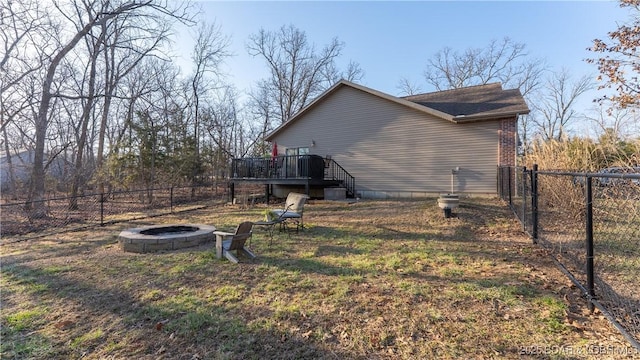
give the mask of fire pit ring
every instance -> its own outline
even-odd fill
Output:
[[[217,230],[214,226],[198,224],[170,224],[166,225],[158,225],[135,228],[124,230],[119,234],[118,241],[122,251],[129,252],[143,253],[167,250],[173,250],[201,245],[214,239],[213,232]]]

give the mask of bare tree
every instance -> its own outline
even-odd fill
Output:
[[[98,142],[96,164],[99,176],[104,173],[102,169],[105,152],[105,143],[107,135],[107,126],[111,116],[111,105],[118,92],[121,82],[135,69],[141,65],[142,61],[157,52],[159,47],[168,40],[171,32],[171,23],[157,23],[155,28],[141,32],[137,24],[115,18],[113,22],[100,26],[105,34],[102,58],[104,69],[102,114],[100,120],[98,134]],[[101,191],[105,191],[102,179],[98,179]]]
[[[170,19],[186,19],[185,7],[180,4],[173,8],[174,2],[171,7],[168,0],[131,0],[114,3],[108,0],[94,1],[75,0],[70,4],[62,4],[56,1],[53,2],[61,17],[71,20],[70,13],[77,12],[76,18],[80,21],[70,23],[75,29],[68,40],[58,36],[60,46],[48,57],[40,93],[38,109],[34,124],[35,142],[34,151],[34,161],[29,194],[29,200],[26,207],[32,217],[40,217],[47,216],[43,201],[45,190],[44,177],[45,173],[44,164],[45,142],[49,126],[50,105],[53,98],[57,96],[54,83],[63,59],[86,37],[91,34],[92,29],[101,27],[119,18],[123,20],[140,22],[139,29],[153,29]]]
[[[0,125],[3,129],[11,120],[5,116],[8,104],[15,102],[14,92],[9,90],[13,87],[19,86],[21,82],[26,81],[29,76],[43,68],[42,52],[44,46],[36,47],[34,46],[42,41],[37,37],[48,28],[53,26],[48,17],[46,9],[36,1],[25,0],[16,2],[10,1],[0,3],[0,40],[3,45],[3,50],[0,54],[0,99],[4,107],[0,113]],[[27,54],[27,49],[33,49],[37,55]],[[22,110],[18,104],[16,113]],[[11,102],[8,98],[11,93]]]
[[[80,116],[79,132],[77,144],[77,151],[75,161],[74,175],[71,188],[69,208],[74,210],[77,209],[77,196],[80,188],[85,180],[84,161],[84,153],[88,135],[89,127],[89,123],[93,115],[96,96],[97,61],[101,51],[105,36],[104,27],[97,28],[98,34],[94,34],[90,31],[91,36],[84,37],[86,47],[89,53],[87,68],[82,79],[87,82],[87,90],[80,89],[83,98],[82,112]]]
[[[139,130],[145,137],[152,127],[158,128],[153,119],[145,122],[146,118],[139,115],[153,112],[154,117],[166,118],[164,109],[170,109],[173,97],[164,95],[175,93],[177,86],[178,71],[173,64],[153,57],[145,57],[138,65],[132,68],[122,80],[119,87],[120,101],[119,115],[111,121],[106,132],[106,136],[110,144],[105,163],[100,170],[101,180],[110,186],[117,185],[128,187],[143,177],[144,167],[137,165],[147,160],[142,158],[140,147],[140,139],[136,135]],[[179,128],[186,129],[181,124]]]
[[[342,71],[339,70],[335,62],[329,63],[326,67],[321,69],[322,74],[324,78],[325,87],[329,87],[334,84],[343,79],[349,81],[353,82],[357,82],[361,80],[364,76],[364,72],[360,66],[358,62],[350,61],[347,65],[346,70]]]
[[[527,53],[525,44],[516,42],[506,37],[499,41],[493,40],[486,47],[478,48],[469,48],[461,52],[455,51],[447,47],[436,53],[433,58],[428,61],[428,69],[423,73],[427,83],[439,90],[443,90],[499,82],[506,88],[518,88],[529,104],[532,104],[536,93],[541,87],[541,82],[546,71],[545,61],[532,57]],[[518,123],[518,131],[523,142],[523,146],[525,153],[528,146],[533,124],[531,124],[532,116],[521,116]],[[406,82],[400,87],[404,91],[414,91]]]
[[[523,156],[530,152],[532,148],[533,141],[532,136],[533,131],[532,130],[533,124],[531,118],[531,113],[526,115],[520,116],[518,123],[518,135],[517,133],[519,143],[518,154]]]
[[[156,82],[161,75],[172,76],[177,76],[177,73],[172,71],[169,66],[161,67],[159,61],[154,58],[143,58],[141,62],[136,66],[131,68],[126,77],[123,77],[120,88],[122,102],[122,107],[121,114],[111,121],[111,125],[106,132],[106,137],[110,144],[108,155],[113,155],[117,157],[125,143],[125,139],[131,128],[136,109],[137,104],[143,96],[159,90],[156,84]]]
[[[229,56],[227,49],[229,45],[229,41],[227,37],[223,36],[219,26],[214,23],[202,25],[198,30],[195,45],[192,54],[192,59],[194,67],[194,72],[191,78],[191,95],[193,115],[194,146],[195,146],[193,166],[191,172],[191,179],[193,184],[196,180],[200,166],[200,145],[201,139],[200,135],[201,117],[201,99],[207,95],[207,93],[216,89],[222,75],[220,71],[220,66],[224,60]],[[192,188],[192,194],[195,194],[195,188]]]
[[[247,48],[250,55],[264,57],[270,72],[270,77],[259,82],[257,86],[259,95],[262,91],[275,100],[268,106],[273,107],[269,112],[272,118],[278,125],[285,122],[318,95],[332,85],[340,77],[346,76],[352,80],[357,80],[362,76],[362,72],[357,64],[351,63],[346,73],[340,73],[336,68],[335,62],[345,45],[336,38],[333,39],[318,52],[314,45],[309,43],[305,32],[293,26],[282,26],[277,32],[270,32],[263,29],[250,37]],[[262,94],[253,98],[264,98]],[[264,103],[257,107],[264,108]]]
[[[428,67],[424,74],[427,83],[439,90],[458,88],[475,85],[481,85],[500,81],[505,87],[518,88],[525,97],[537,88],[545,66],[542,60],[530,58],[526,51],[526,46],[521,43],[517,43],[508,38],[505,38],[501,41],[492,40],[485,48],[470,48],[461,53],[447,47],[437,52],[433,58],[428,61]]]
[[[600,102],[585,118],[594,126],[596,135],[599,137],[605,134],[611,135],[617,139],[621,139],[637,137],[640,132],[640,125],[638,119],[637,113],[627,108],[613,108],[601,103]]]
[[[263,139],[274,127],[274,118],[277,117],[274,104],[275,100],[271,97],[271,93],[268,87],[264,86],[259,86],[256,90],[250,93],[250,102],[249,111],[256,124],[261,124],[258,131],[259,135],[259,139]],[[269,144],[263,141],[257,141],[255,152],[258,154],[264,154],[269,153]]]
[[[423,91],[422,90],[419,84],[408,79],[409,78],[407,78],[402,77],[398,83],[397,87],[400,91],[400,94],[406,96],[419,94]]]
[[[134,124],[136,128],[136,135],[134,141],[138,141],[139,147],[138,153],[145,153],[139,157],[138,162],[145,171],[141,171],[139,178],[144,180],[145,186],[151,186],[161,182],[169,184],[176,184],[184,177],[189,177],[194,166],[195,158],[193,154],[195,138],[189,124],[187,114],[188,102],[184,99],[188,96],[179,97],[180,93],[188,94],[188,87],[178,79],[179,70],[169,63],[158,61],[152,62],[154,78],[152,82],[152,87],[155,91],[148,92],[139,99]],[[152,198],[152,190],[148,190],[149,202]],[[154,132],[153,136],[146,135],[150,132]]]
[[[29,113],[33,104],[37,87],[33,86],[38,75],[42,68],[41,56],[45,46],[34,48],[35,43],[42,43],[38,37],[47,28],[52,26],[46,10],[38,1],[26,0],[22,1],[0,1],[0,42],[2,46],[0,53],[0,129],[2,133],[3,150],[7,158],[6,168],[8,176],[8,189],[12,196],[16,196],[16,179],[14,171],[13,155],[25,150],[28,146],[23,142],[30,135],[20,127],[31,120],[25,114]],[[13,124],[14,129],[6,129]],[[34,49],[31,53],[27,49]]]
[[[573,82],[569,73],[566,69],[556,73],[552,73],[550,77],[544,86],[545,90],[543,95],[538,101],[534,102],[534,108],[537,114],[532,118],[533,123],[537,126],[539,133],[543,140],[548,140],[552,139],[561,140],[565,138],[567,134],[567,127],[573,121],[577,119],[577,113],[574,107],[576,100],[585,92],[593,88],[594,85],[589,76],[584,76]]]
[[[237,101],[238,97],[234,88],[230,86],[226,86],[213,97],[209,105],[206,109],[207,116],[206,127],[208,138],[211,142],[209,149],[212,156],[211,162],[215,169],[226,169],[230,159],[244,155],[241,151],[246,143],[242,137],[242,125],[240,122]]]

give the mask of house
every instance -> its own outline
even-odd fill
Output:
[[[499,82],[490,84],[402,97],[396,97],[367,87],[343,80],[331,87],[293,117],[266,136],[265,140],[277,144],[278,152],[287,158],[297,156],[318,157],[337,164],[355,180],[353,189],[347,189],[347,193],[365,198],[412,197],[450,192],[476,194],[496,194],[497,167],[501,165],[515,165],[517,141],[516,127],[519,116],[530,112],[519,90],[504,90]],[[305,189],[309,195],[321,197],[319,188],[330,185],[318,183],[316,187],[307,183]],[[301,184],[272,182],[275,193]]]

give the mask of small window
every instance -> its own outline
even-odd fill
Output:
[[[309,153],[309,148],[307,147],[302,147],[298,148],[287,148],[286,151],[286,155],[291,156],[304,155],[308,155]]]

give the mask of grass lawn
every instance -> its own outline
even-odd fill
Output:
[[[519,224],[501,201],[484,198],[462,199],[455,218],[446,219],[433,199],[361,201],[353,204],[311,200],[305,207],[305,232],[276,233],[270,246],[265,229],[255,228],[250,245],[259,258],[236,265],[216,258],[213,243],[178,251],[144,254],[122,252],[116,238],[121,230],[142,225],[179,222],[208,224],[230,231],[241,221],[263,219],[264,205],[244,209],[237,206],[213,206],[182,214],[4,244],[1,248],[1,359],[441,359],[540,358],[556,359],[621,358],[620,353],[634,354],[626,341],[600,313],[590,314],[579,292],[536,244],[521,233]]]

